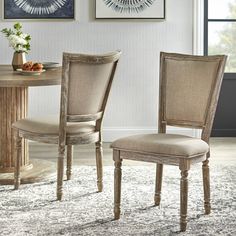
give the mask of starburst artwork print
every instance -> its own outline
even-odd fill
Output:
[[[141,18],[160,19],[164,19],[165,17],[165,0],[96,0],[96,18]]]
[[[4,18],[7,19],[73,19],[74,17],[74,0],[5,0],[4,3]]]

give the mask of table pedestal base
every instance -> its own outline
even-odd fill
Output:
[[[33,168],[26,170],[21,171],[21,184],[33,183],[38,182],[45,181],[49,181],[53,179],[56,179],[56,164],[52,162],[43,160],[35,159],[30,161],[32,162],[31,167],[33,166]],[[14,183],[14,173],[0,173],[0,185],[13,185]]]
[[[0,90],[0,173],[9,173],[14,171],[16,154],[15,146],[14,131],[12,128],[12,123],[27,116],[28,104],[28,88],[24,87],[1,87]],[[27,141],[22,140],[22,151],[21,166],[22,170],[32,168],[32,165],[29,164],[28,148]]]

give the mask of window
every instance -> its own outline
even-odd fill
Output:
[[[204,13],[204,54],[207,55],[220,54],[224,54],[228,55],[228,60],[226,66],[226,70],[225,78],[231,79],[232,78],[236,78],[236,0],[205,0]]]

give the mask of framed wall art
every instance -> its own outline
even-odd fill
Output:
[[[112,19],[110,18],[117,19],[165,19],[165,0],[96,0],[96,18],[99,19]]]
[[[3,5],[3,13],[4,19],[74,19],[74,14],[75,10],[74,5],[75,0],[4,0]]]

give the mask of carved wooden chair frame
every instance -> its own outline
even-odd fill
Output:
[[[166,126],[177,126],[189,128],[195,128],[202,129],[201,139],[208,143],[210,136],[215,113],[216,109],[226,61],[227,56],[204,56],[206,57],[171,53],[167,53],[161,52],[160,57],[160,74],[159,97],[159,116],[158,125],[159,133],[166,133]],[[164,65],[166,59],[182,60],[211,61],[218,61],[219,63],[216,78],[211,88],[211,93],[205,113],[205,121],[202,123],[198,123],[190,121],[174,120],[170,120],[166,119],[165,112],[166,100],[165,102],[166,86],[166,78],[165,73],[166,73]],[[203,179],[204,187],[204,201],[205,213],[209,214],[211,210],[210,199],[209,163],[210,151],[205,155],[197,155],[189,159],[171,155],[172,156],[164,155],[158,155],[147,153],[143,153],[126,150],[117,149],[113,148],[113,159],[115,163],[114,182],[114,214],[116,220],[120,218],[121,183],[121,171],[122,159],[127,159],[139,161],[152,162],[157,163],[156,168],[156,181],[154,201],[157,206],[160,204],[161,196],[162,177],[163,169],[163,164],[179,166],[181,173],[180,186],[181,184],[180,197],[181,201],[180,206],[180,230],[185,232],[187,224],[187,209],[188,187],[188,172],[190,169],[191,164],[202,162]]]
[[[96,154],[97,176],[97,181],[98,191],[101,192],[103,188],[102,151],[102,132],[101,130],[104,113],[114,76],[121,53],[121,51],[114,52],[103,55],[92,55],[68,53],[63,53],[62,79],[61,90],[60,118],[59,127],[59,135],[44,135],[36,134],[16,129],[16,145],[17,153],[15,173],[15,189],[18,189],[20,184],[20,159],[22,144],[22,138],[45,143],[54,144],[58,144],[57,191],[57,199],[62,200],[62,193],[64,169],[65,148],[67,145],[67,168],[66,172],[68,181],[71,177],[71,171],[73,155],[73,145],[80,144],[87,144],[96,143]],[[91,64],[98,64],[114,63],[111,72],[109,81],[102,104],[101,109],[98,113],[94,114],[76,115],[68,115],[67,112],[68,98],[69,78],[70,62],[77,62]],[[95,127],[95,131],[92,133],[85,133],[83,136],[74,134],[67,134],[65,129],[67,122],[88,122],[92,121],[96,122]]]

